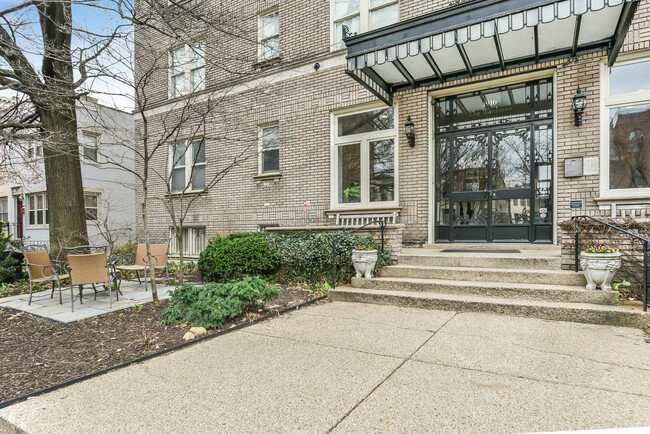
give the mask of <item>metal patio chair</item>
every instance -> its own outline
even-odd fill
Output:
[[[52,291],[51,298],[53,298],[55,289],[55,285],[58,285],[60,300],[60,304],[62,304],[62,288],[61,281],[70,278],[67,273],[62,272],[64,265],[58,261],[52,261],[50,258],[48,250],[46,245],[31,245],[23,247],[23,253],[28,272],[30,288],[30,295],[28,305],[31,305],[34,284],[40,284],[51,281],[52,283]],[[56,263],[56,269],[52,262]]]
[[[147,255],[145,240],[138,240],[137,249],[135,255],[120,255],[115,258],[117,260],[126,260],[132,262],[132,265],[117,265],[115,270],[122,271],[135,271],[139,282],[142,283],[139,272],[143,272],[145,283],[145,292],[147,289],[147,270],[149,267],[149,259]],[[169,239],[155,239],[150,241],[151,257],[155,270],[165,270],[167,283],[169,286],[170,282],[168,267]]]
[[[117,280],[118,279],[115,264],[107,262],[107,246],[77,246],[63,249],[67,260],[67,269],[70,276],[70,285],[72,296],[72,311],[74,311],[74,286],[78,286],[80,303],[83,304],[83,289],[84,285],[92,285],[95,292],[95,300],[97,293],[96,284],[102,284],[109,292],[109,307],[112,307],[113,283],[116,287],[116,297],[119,302],[119,292]]]

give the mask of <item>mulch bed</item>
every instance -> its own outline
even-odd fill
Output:
[[[70,324],[55,323],[26,313],[10,309],[0,309],[0,403],[52,386],[183,344],[183,336],[189,329],[189,325],[161,326],[157,324],[162,310],[168,306],[169,299],[158,303],[151,302]],[[218,332],[300,304],[319,297],[309,291],[292,289],[283,286],[278,298],[267,303],[264,308],[246,312],[225,324],[221,329],[209,330],[206,335],[197,336],[195,340],[199,340]]]

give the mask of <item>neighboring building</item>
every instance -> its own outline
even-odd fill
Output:
[[[188,234],[203,245],[206,234],[278,227],[291,228],[357,224],[379,216],[389,221],[393,244],[414,246],[461,242],[518,242],[558,244],[563,240],[557,223],[579,214],[645,217],[650,207],[650,2],[617,0],[495,0],[483,1],[359,0],[231,2],[223,3],[236,14],[248,14],[249,32],[257,32],[259,45],[189,33],[200,45],[193,53],[231,52],[237,58],[257,56],[257,62],[237,66],[239,74],[249,72],[261,90],[201,59],[186,60],[188,48],[162,42],[159,50],[169,52],[169,71],[161,71],[144,91],[153,102],[148,111],[152,116],[179,110],[178,102],[191,96],[210,95],[228,90],[228,112],[217,111],[201,126],[201,133],[182,137],[182,142],[202,141],[204,156],[199,177],[210,178],[241,151],[240,141],[258,135],[260,158],[247,160],[197,200],[190,214]],[[152,203],[150,226],[166,236],[171,222],[161,203]],[[587,98],[581,126],[577,126],[572,102],[580,89]],[[162,122],[151,116],[148,126],[152,132],[163,130]],[[411,143],[404,133],[408,120],[413,121],[415,133]],[[189,169],[161,160],[159,170]],[[163,186],[151,186],[151,196],[165,195]],[[211,0],[203,0],[195,8],[209,7]],[[192,192],[204,191],[199,182]],[[565,168],[579,168],[571,174]]]
[[[80,155],[88,233],[91,244],[99,245],[107,244],[109,239],[113,242],[122,242],[135,238],[135,187],[133,139],[133,118],[132,114],[102,105],[92,98],[85,96],[77,106],[78,138],[80,145]],[[29,244],[49,243],[48,216],[49,218],[42,144],[20,141],[16,143],[3,143],[4,157],[0,182],[0,219],[8,223],[7,230],[16,238],[22,239]],[[109,162],[119,161],[125,168],[119,168]]]

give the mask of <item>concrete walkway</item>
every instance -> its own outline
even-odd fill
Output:
[[[131,367],[116,371],[0,410],[0,431],[9,429],[10,423],[29,432],[304,432],[541,431],[650,426],[650,346],[641,330],[472,313],[458,313],[336,302],[304,309]]]

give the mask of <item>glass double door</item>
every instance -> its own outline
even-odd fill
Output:
[[[437,135],[436,142],[436,241],[467,242],[552,242],[551,192],[552,172],[552,124],[528,123],[518,124]]]

